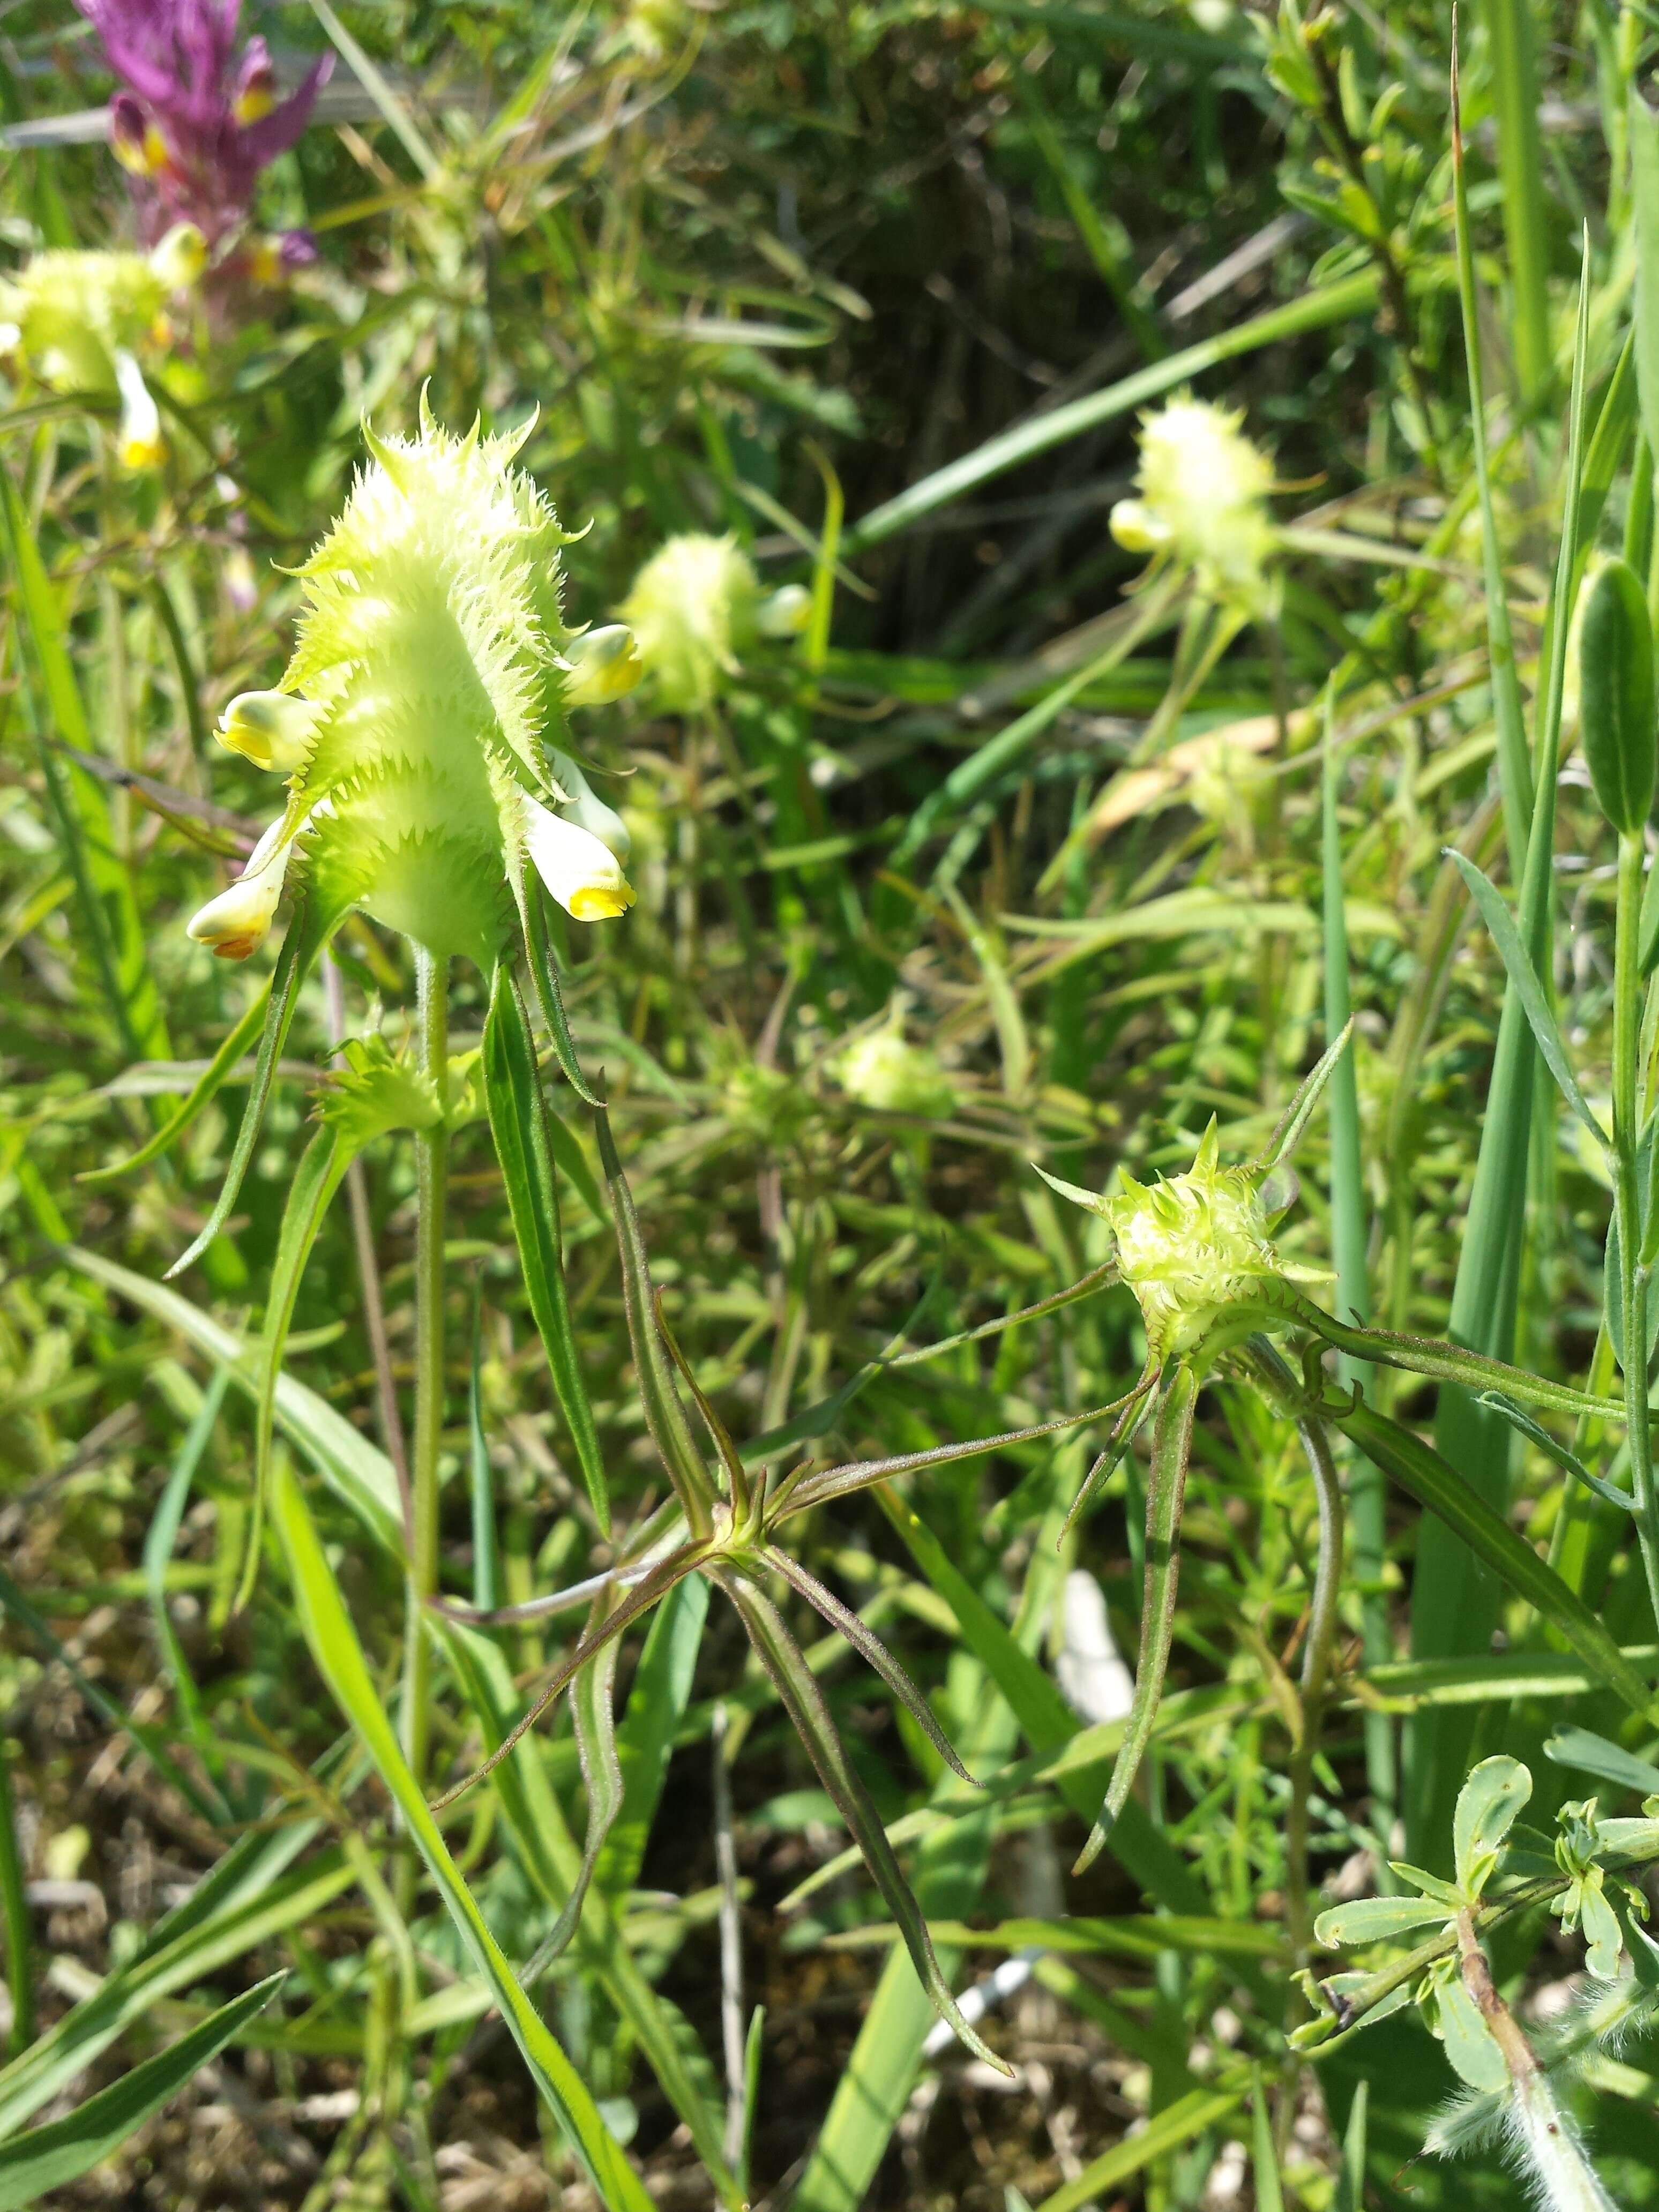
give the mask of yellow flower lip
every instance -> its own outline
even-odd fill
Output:
[[[578,889],[570,896],[568,909],[574,919],[584,922],[618,918],[635,903],[635,895],[630,885],[624,881],[615,886],[592,886]]]

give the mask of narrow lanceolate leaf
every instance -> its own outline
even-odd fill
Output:
[[[1541,983],[1503,898],[1484,873],[1463,854],[1454,849],[1448,854],[1470,889],[1502,959],[1511,987],[1518,994],[1536,1043],[1565,1100],[1597,1143],[1605,1150],[1611,1141],[1583,1095]]]
[[[1398,1483],[1459,1536],[1473,1553],[1560,1632],[1594,1674],[1637,1714],[1650,1715],[1654,1697],[1600,1620],[1575,1592],[1429,1444],[1362,1402],[1339,1418],[1339,1424]]]
[[[0,2147],[0,2212],[20,2212],[71,2182],[112,2153],[178,2094],[269,2003],[287,1977],[277,1972],[216,2010],[163,2052],[143,2062],[63,2118],[23,2134]]]
[[[557,1396],[574,1445],[587,1494],[603,1530],[610,1532],[610,1508],[604,1466],[575,1339],[564,1281],[558,1203],[530,1027],[512,973],[504,962],[497,966],[483,1041],[484,1087],[491,1130],[505,1182],[527,1295],[548,1358]]]
[[[176,1111],[141,1148],[115,1164],[77,1175],[76,1182],[95,1188],[151,1163],[171,1149],[229,1079],[263,1026],[269,983],[257,991],[248,1006]]]
[[[1114,1765],[1103,1807],[1073,1871],[1080,1873],[1091,1864],[1108,1840],[1127,1801],[1151,1735],[1170,1650],[1179,1570],[1179,1536],[1198,1386],[1191,1368],[1182,1363],[1176,1367],[1158,1407],[1147,1490],[1143,1604],[1133,1698],[1123,1742]]]
[[[1626,1411],[1622,1399],[1589,1395],[1570,1386],[1535,1376],[1504,1361],[1466,1350],[1457,1344],[1376,1328],[1349,1327],[1297,1295],[1288,1303],[1297,1318],[1340,1352],[1475,1391],[1501,1390],[1508,1395],[1563,1413],[1622,1421]]]
[[[538,1963],[543,1968],[560,1955],[574,1932],[600,1853],[622,1805],[623,1781],[617,1747],[614,1700],[619,1640],[613,1637],[575,1674],[569,1688],[572,1717],[586,1801],[587,1823],[580,1864],[569,1894],[554,1927],[538,1949]],[[597,1598],[586,1625],[586,1640],[592,1641],[605,1623],[617,1594],[612,1589]]]
[[[1590,1471],[1576,1455],[1500,1391],[1482,1392],[1476,1402],[1498,1411],[1516,1430],[1564,1470],[1609,1504],[1626,1513],[1634,1511],[1635,1503],[1632,1495]]]
[[[297,1298],[308,1260],[328,1208],[354,1154],[343,1132],[325,1127],[315,1133],[302,1155],[285,1206],[272,1273],[260,1351],[260,1380],[256,1411],[256,1448],[252,1512],[236,1602],[239,1608],[248,1602],[257,1573],[270,1475],[276,1388]]]
[[[1349,1042],[1352,1029],[1351,1019],[1330,1042],[1316,1065],[1302,1081],[1255,1164],[1263,1171],[1290,1158],[1299,1144],[1314,1112]]]
[[[200,1257],[228,1220],[255,1146],[303,982],[330,930],[320,926],[308,904],[296,913],[289,926],[279,956],[268,998],[251,1087],[224,1180],[205,1225],[185,1252],[165,1273],[164,1281],[177,1276]]]
[[[1097,2199],[1106,2201],[1106,2191],[1234,2112],[1241,2100],[1241,2092],[1201,2088],[1194,2090],[1151,2117],[1146,2125],[1094,2160],[1038,2206],[1036,2212],[1073,2212]]]
[[[889,1686],[927,1735],[937,1753],[960,1779],[974,1787],[979,1786],[951,1746],[923,1695],[906,1669],[869,1627],[829,1591],[807,1569],[779,1547],[769,1547],[764,1555],[769,1566],[795,1588],[832,1627],[841,1633]]]
[[[587,2088],[515,1978],[453,1860],[385,1712],[347,1610],[294,1474],[283,1468],[273,1487],[272,1516],[289,1561],[301,1629],[320,1673],[396,1803],[465,1944],[487,1983],[538,2087],[580,2159],[604,2205],[617,2212],[651,2212],[651,2201],[605,2124]]]
[[[1545,1755],[1553,1763],[1589,1773],[1616,1786],[1646,1795],[1659,1794],[1659,1765],[1636,1756],[1601,1735],[1577,1726],[1558,1726],[1544,1745]]]
[[[1581,629],[1581,744],[1597,800],[1611,825],[1623,836],[1638,836],[1651,807],[1656,767],[1655,676],[1653,637],[1644,585],[1626,562],[1613,557],[1601,563],[1587,591]]]
[[[601,1159],[614,1213],[623,1290],[624,1309],[641,1398],[653,1441],[684,1507],[694,1535],[708,1525],[707,1515],[714,1498],[708,1470],[696,1444],[675,1383],[672,1363],[659,1325],[647,1254],[632,1197],[617,1155],[606,1113],[601,1107],[594,1113]]]
[[[937,2009],[968,2050],[1010,2078],[1013,2070],[981,2041],[962,2014],[939,1966],[920,1907],[902,1872],[878,1815],[840,1741],[815,1678],[782,1618],[762,1590],[732,1571],[715,1569],[717,1577],[738,1612],[758,1657],[777,1691],[782,1705],[860,1850],[908,1950],[916,1973]]]

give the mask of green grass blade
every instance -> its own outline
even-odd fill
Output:
[[[1241,2092],[1206,2089],[1194,2090],[1152,2117],[1143,2129],[1089,2164],[1082,2172],[1041,2203],[1036,2212],[1075,2212],[1118,2183],[1130,2179],[1156,2159],[1177,2148],[1234,2112],[1242,2100]]]
[[[610,1506],[604,1468],[564,1285],[559,1208],[534,1050],[526,1012],[511,971],[504,962],[497,965],[483,1041],[484,1086],[491,1129],[504,1180],[526,1290],[589,1498],[603,1531],[610,1533]]]
[[[163,1917],[131,1958],[0,2072],[0,2141],[13,2136],[33,2112],[64,2092],[129,2025],[171,1993],[198,1984],[204,1978],[326,1910],[355,1878],[340,1853],[330,1850],[296,1872],[291,1863],[319,1836],[318,1824],[307,1820],[270,1833],[252,1832],[230,1848],[185,1900]]]
[[[1632,86],[1630,94],[1630,150],[1632,158],[1637,264],[1635,295],[1636,374],[1642,420],[1650,454],[1659,454],[1659,114],[1650,108],[1640,90]]]
[[[1446,1333],[1459,1344],[1501,1360],[1512,1355],[1516,1341],[1534,1089],[1534,1047],[1519,995],[1511,985],[1505,995],[1477,1164]],[[1572,597],[1578,574],[1589,294],[1587,266],[1581,283],[1568,429],[1564,516],[1551,607],[1547,669],[1538,705],[1534,810],[1520,897],[1520,935],[1537,974],[1547,974],[1553,882],[1553,853],[1561,708]],[[1420,1533],[1412,1598],[1413,1656],[1428,1659],[1486,1649],[1495,1620],[1496,1590],[1483,1584],[1472,1558],[1453,1535],[1430,1521]],[[1415,1717],[1407,1733],[1407,1846],[1417,1863],[1437,1864],[1450,1828],[1452,1805],[1466,1770],[1471,1724],[1454,1714],[1430,1713]],[[1437,1450],[1498,1513],[1507,1503],[1511,1453],[1509,1425],[1460,1388],[1442,1389],[1434,1433]]]
[[[742,2196],[723,2161],[724,2111],[713,2066],[690,2024],[651,1984],[623,1940],[600,1882],[591,1887],[576,1926],[574,1944],[584,1967],[597,1976],[688,2131],[720,2196],[738,2212]],[[492,1784],[528,1878],[556,1915],[579,1877],[580,1854],[550,1784],[539,1742],[526,1736],[493,1771]],[[503,1653],[486,1636],[447,1622],[443,1629],[463,1686],[479,1719],[491,1751],[503,1741],[520,1703]],[[704,1586],[695,1577],[679,1589]]]
[[[1539,124],[1539,93],[1531,0],[1492,0],[1486,16],[1491,46],[1504,222],[1510,276],[1510,337],[1522,403],[1534,406],[1547,392],[1553,373],[1547,290],[1548,252],[1543,187],[1546,167]]]
[[[76,883],[102,987],[124,1047],[131,1059],[169,1057],[167,1033],[148,960],[147,943],[129,870],[111,844],[106,799],[94,777],[76,762],[61,762],[52,745],[52,733],[82,753],[94,750],[65,638],[58,599],[41,559],[26,509],[9,471],[0,468],[0,520],[18,592],[18,630],[28,650],[20,653],[26,696],[34,708],[39,756],[70,875]],[[27,652],[32,652],[39,684],[39,705],[28,670]]]
[[[81,1174],[76,1180],[83,1186],[98,1188],[150,1163],[165,1154],[191,1125],[228,1079],[263,1026],[270,983],[262,987],[216,1053],[204,1073],[175,1112],[141,1148],[115,1164]]]
[[[1472,452],[1474,462],[1480,520],[1487,635],[1499,772],[1512,880],[1521,880],[1533,804],[1533,785],[1501,548],[1492,489],[1486,428],[1480,327],[1463,154],[1458,55],[1454,44],[1451,74],[1454,202],[1458,276],[1469,400]]]
[[[281,1467],[273,1486],[272,1516],[288,1559],[301,1627],[319,1672],[396,1803],[465,1946],[484,1978],[535,2081],[610,2212],[650,2212],[651,2200],[611,2135],[586,2088],[517,1980],[455,1864],[382,1705],[350,1619],[294,1474]]]
[[[175,1458],[146,1538],[142,1560],[158,1645],[173,1678],[175,1694],[191,1742],[223,1796],[225,1792],[223,1743],[209,1723],[200,1692],[177,1633],[167,1601],[166,1577],[192,1480],[216,1425],[229,1379],[222,1367],[216,1372]]]
[[[1251,2098],[1252,2171],[1256,2212],[1285,2212],[1283,2187],[1269,2114],[1258,2072],[1252,2081]]]
[[[289,1376],[277,1379],[275,1402],[276,1423],[376,1540],[401,1559],[404,1548],[401,1502],[395,1473],[387,1456],[315,1393]],[[100,1255],[70,1247],[63,1255],[69,1264],[179,1333],[207,1358],[228,1369],[233,1382],[252,1398],[258,1395],[257,1352],[179,1293]]]
[[[13,2006],[8,2043],[11,2056],[23,2052],[34,2039],[36,2019],[32,1909],[27,1899],[24,1864],[17,1834],[15,1797],[10,1781],[10,1762],[3,1733],[0,1730],[0,1921],[3,1922],[6,1986]]]
[[[1523,1598],[1561,1634],[1598,1678],[1639,1716],[1653,1711],[1653,1695],[1620,1649],[1602,1621],[1540,1555],[1499,1516],[1471,1483],[1459,1476],[1438,1453],[1406,1429],[1361,1403],[1338,1421],[1382,1469],[1442,1522],[1515,1593]]]
[[[1226,361],[1306,332],[1365,315],[1376,307],[1380,279],[1370,270],[1315,290],[1144,368],[1133,375],[1008,430],[931,474],[868,514],[847,534],[846,549],[854,553],[884,541],[988,480],[1104,422],[1120,418],[1146,402]]]
[[[641,1656],[617,1736],[617,1753],[623,1780],[623,1801],[595,1870],[596,1885],[610,1898],[619,1899],[635,1885],[665,1778],[676,1735],[687,1707],[708,1610],[708,1586],[702,1577],[691,1577],[678,1583],[658,1607]]]
[[[1371,1318],[1371,1302],[1367,1256],[1369,1209],[1364,1188],[1355,1047],[1351,1038],[1331,1076],[1328,1106],[1333,1257],[1337,1274],[1336,1301],[1340,1314],[1363,1328]],[[1333,1041],[1349,1029],[1352,1015],[1343,862],[1337,805],[1338,762],[1331,743],[1330,705],[1328,701],[1322,772],[1322,854],[1325,1035]],[[1382,1590],[1386,1562],[1386,1489],[1379,1473],[1362,1454],[1350,1452],[1346,1468],[1356,1576],[1359,1583],[1363,1646],[1368,1664],[1389,1658],[1391,1650],[1387,1601]],[[1391,1827],[1397,1785],[1393,1724],[1385,1714],[1366,1714],[1365,1727],[1367,1773],[1376,1820]],[[1375,1399],[1375,1374],[1370,1363],[1343,1354],[1338,1363],[1339,1380]]]
[[[140,2126],[181,2091],[198,2071],[214,2058],[273,1997],[287,1977],[281,1973],[270,1976],[209,2016],[167,2050],[143,2063],[62,2119],[35,2129],[0,2147],[0,2212],[18,2212],[72,2181],[119,2148]]]
[[[252,1505],[245,1563],[236,1600],[238,1609],[248,1603],[258,1568],[270,1479],[276,1389],[294,1312],[309,1257],[331,1203],[354,1156],[354,1148],[342,1129],[325,1127],[315,1132],[294,1176],[284,1210],[271,1276],[259,1354],[259,1386],[256,1406],[256,1444]]]
[[[791,2212],[859,2212],[909,2100],[937,2016],[901,1944],[893,1946],[870,2001],[855,2044],[791,2203]],[[920,1907],[930,1920],[969,1914],[980,1902],[996,1828],[981,1794],[966,1788],[945,1770],[933,1794],[932,1807],[960,1814],[939,1832],[923,1838],[912,1854],[913,1883]],[[1015,1746],[1017,1724],[1006,1698],[970,1694],[957,1698],[957,1711],[972,1714],[963,1732],[969,1764],[975,1770],[996,1769]],[[940,1953],[942,1971],[955,1972],[955,1953]],[[984,1687],[984,1675],[975,1668],[969,1676],[975,1693]]]

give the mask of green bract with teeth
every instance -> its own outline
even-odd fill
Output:
[[[1097,1196],[1047,1176],[1061,1194],[1099,1213],[1112,1231],[1118,1273],[1137,1298],[1147,1334],[1149,1365],[1157,1367],[1199,1346],[1233,1309],[1258,1312],[1269,1285],[1328,1279],[1324,1272],[1291,1266],[1282,1261],[1268,1233],[1284,1203],[1271,1210],[1272,1181],[1264,1164],[1219,1165],[1216,1127],[1212,1121],[1189,1170],[1147,1188],[1121,1171],[1121,1190],[1114,1197]]]
[[[286,878],[304,891],[319,928],[354,906],[441,958],[462,953],[487,969],[503,948],[524,902],[526,858],[576,920],[609,919],[631,904],[619,824],[558,744],[573,639],[561,615],[561,548],[569,541],[549,501],[513,462],[525,435],[456,438],[435,425],[425,407],[414,439],[368,437],[372,454],[334,528],[299,572],[307,598],[295,649],[278,692],[247,695],[227,708],[221,733],[228,748],[289,777],[288,805],[238,882],[192,919],[190,933],[225,957],[244,957],[264,939]]]

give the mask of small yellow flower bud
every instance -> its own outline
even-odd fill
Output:
[[[195,284],[205,269],[208,255],[204,237],[195,224],[184,221],[172,227],[153,249],[149,258],[152,270],[169,292],[187,289]]]
[[[1112,538],[1127,551],[1146,556],[1166,549],[1172,542],[1172,531],[1139,500],[1122,500],[1113,505],[1108,522]]]
[[[634,903],[634,893],[615,854],[590,830],[532,801],[527,801],[526,844],[529,854],[551,896],[578,921],[592,921],[617,917]]]
[[[139,472],[160,467],[166,458],[167,446],[156,404],[132,355],[121,349],[113,355],[115,375],[122,404],[116,452],[122,467]]]
[[[319,716],[316,708],[301,700],[275,690],[240,694],[228,703],[221,718],[218,733],[222,744],[261,768],[278,773],[293,774],[303,766],[311,751]]]
[[[187,925],[187,935],[209,947],[217,957],[239,961],[248,957],[262,945],[270,932],[283,889],[293,841],[293,825],[286,815],[269,828],[255,848],[240,879],[197,912]]]
[[[611,624],[586,631],[571,641],[562,653],[568,670],[563,684],[563,699],[567,708],[605,705],[625,696],[637,686],[644,672],[632,632],[623,624]]]
[[[757,611],[757,628],[763,637],[781,639],[797,635],[805,629],[811,617],[812,594],[805,586],[796,584],[783,586],[763,601]]]

